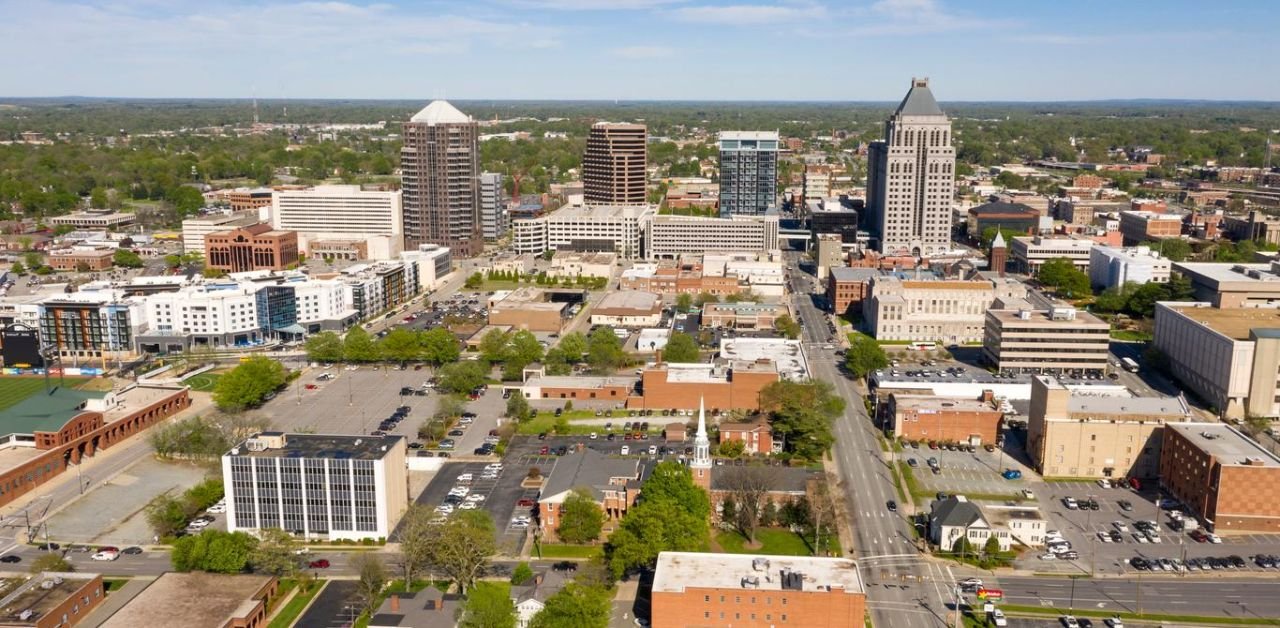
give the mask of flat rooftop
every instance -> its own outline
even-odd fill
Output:
[[[809,378],[809,371],[806,358],[801,348],[801,341],[784,339],[739,337],[730,339],[721,339],[719,350],[721,358],[732,361],[756,362],[762,359],[773,361],[781,378],[793,380],[801,380]]]
[[[689,588],[698,589],[713,588],[774,591],[783,591],[783,572],[801,573],[800,589],[809,592],[825,591],[827,587],[839,587],[850,593],[863,593],[864,589],[857,564],[850,559],[836,558],[681,552],[660,552],[658,559],[652,588],[654,592],[680,593]],[[758,577],[758,587],[744,588],[743,578]]]
[[[1146,416],[1154,415],[1190,417],[1191,411],[1184,398],[1180,397],[1126,397],[1071,394],[1068,404],[1068,411],[1073,414],[1124,415]]]
[[[36,625],[89,582],[96,578],[97,574],[79,574],[46,572],[31,578],[0,600],[0,625]],[[28,609],[35,614],[26,620],[21,619],[19,614]],[[44,588],[47,581],[49,588]]]
[[[1280,328],[1280,309],[1242,308],[1225,309],[1184,305],[1166,304],[1173,310],[1223,335],[1236,340],[1249,340],[1250,331],[1256,329],[1273,329]]]
[[[600,389],[608,387],[620,386],[629,388],[634,387],[639,380],[638,377],[586,376],[535,376],[528,379],[524,386],[535,386],[545,388],[567,388]]]
[[[1082,309],[1075,309],[1073,318],[1052,318],[1050,310],[1038,309],[991,309],[986,312],[1000,322],[1014,325],[1021,324],[1030,324],[1067,327],[1090,326],[1095,326],[1109,332],[1110,327],[1109,323]],[[1022,315],[1023,311],[1027,312],[1027,318],[1023,320]]]
[[[596,307],[595,312],[600,312],[604,310],[635,310],[649,312],[660,310],[662,306],[662,297],[654,293],[636,290],[613,291],[606,295]]]
[[[58,431],[70,420],[83,412],[88,400],[105,398],[105,393],[79,390],[66,386],[55,388],[50,395],[42,387],[17,404],[0,412],[0,435],[17,434],[32,434],[37,431],[48,432]],[[50,378],[51,386],[57,386],[58,379]]]
[[[186,573],[170,572],[162,575],[102,624],[102,628],[135,628],[143,626],[182,626],[186,628],[221,628],[229,623],[231,619],[247,614],[255,606],[253,597],[268,584],[273,576],[215,574],[198,572]]]
[[[1244,434],[1228,425],[1220,423],[1185,423],[1167,426],[1167,429],[1173,429],[1200,449],[1211,455],[1223,466],[1240,466],[1280,468],[1280,458],[1275,455]]]
[[[277,432],[265,432],[257,436],[268,440],[274,437],[284,436],[284,446],[277,448],[269,448],[262,451],[250,451],[246,441],[236,448],[242,457],[315,458],[372,460],[382,459],[397,442],[404,440],[404,436],[388,435],[380,437],[363,436],[297,434],[284,434]]]
[[[982,411],[999,412],[999,405],[977,399],[964,399],[948,398],[917,394],[904,394],[895,392],[894,397],[897,407],[902,408],[951,412]]]
[[[1280,282],[1280,275],[1271,273],[1271,263],[1221,263],[1205,262],[1201,263],[1187,262],[1177,262],[1173,264],[1174,270],[1203,279],[1221,283],[1237,282],[1259,284]]]
[[[613,220],[625,218],[633,218],[652,211],[652,206],[648,205],[569,205],[561,208],[545,217],[554,221],[579,220]]]

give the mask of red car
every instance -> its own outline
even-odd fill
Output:
[[[532,508],[534,505],[534,500],[525,498],[517,501],[517,507],[522,508]]]
[[[317,559],[319,560],[310,561],[308,564],[309,568],[317,569],[322,568],[330,568],[330,562],[326,559]]]
[[[319,387],[315,384],[306,384],[305,387],[306,390],[315,390]]]
[[[548,446],[544,446],[540,448],[540,455],[548,455],[549,451],[549,447]]]
[[[1204,543],[1208,541],[1208,536],[1201,530],[1197,529],[1190,532],[1189,535],[1192,539],[1199,543]]]

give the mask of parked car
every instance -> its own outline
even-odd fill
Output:
[[[322,569],[330,567],[330,562],[326,559],[319,559],[308,562],[308,567],[314,569]]]
[[[119,558],[119,552],[107,552],[101,551],[92,555],[92,560],[97,561],[113,561]]]
[[[6,555],[0,558],[0,563],[16,563],[21,562],[22,558],[16,555]]]
[[[121,553],[127,555],[139,555],[143,553],[143,549],[139,547],[135,546],[131,546],[124,549]]]
[[[1014,469],[1007,469],[1002,473],[1002,477],[1007,480],[1016,480],[1022,478],[1022,472],[1018,470]]]

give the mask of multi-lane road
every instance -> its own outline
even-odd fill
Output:
[[[946,625],[951,597],[950,588],[959,576],[955,568],[929,560],[917,550],[911,525],[901,513],[888,511],[888,502],[898,498],[889,463],[882,456],[875,432],[863,405],[864,394],[839,369],[835,350],[825,348],[830,342],[827,318],[815,305],[807,289],[811,278],[798,271],[792,258],[789,271],[794,310],[802,327],[812,378],[832,383],[837,394],[846,400],[846,412],[836,423],[834,452],[839,470],[839,487],[846,495],[856,547],[846,548],[859,563],[868,591],[868,604],[876,626],[928,627]]]

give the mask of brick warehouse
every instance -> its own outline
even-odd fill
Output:
[[[880,417],[882,425],[892,428],[894,436],[901,439],[946,442],[962,442],[975,445],[996,442],[1003,414],[991,391],[984,391],[980,399],[941,398],[930,395],[920,395],[893,393],[881,409],[884,414]]]
[[[704,399],[706,408],[718,410],[738,409],[751,411],[758,410],[760,391],[780,378],[775,363],[768,360],[754,361],[734,361],[718,364],[694,363],[660,363],[643,371],[641,381],[642,395],[627,399],[627,409],[672,409],[695,410]]]
[[[1160,460],[1161,485],[1188,507],[1191,513],[1216,532],[1280,532],[1280,459],[1234,428],[1222,423],[1184,423],[1166,425]]]
[[[8,504],[77,464],[85,457],[91,457],[99,450],[108,448],[189,407],[191,403],[187,388],[133,385],[98,398],[85,391],[58,388],[51,394],[39,393],[0,413],[0,441],[8,443],[27,441],[34,443],[34,447],[9,447],[2,450],[8,466],[0,470],[0,505]]]

